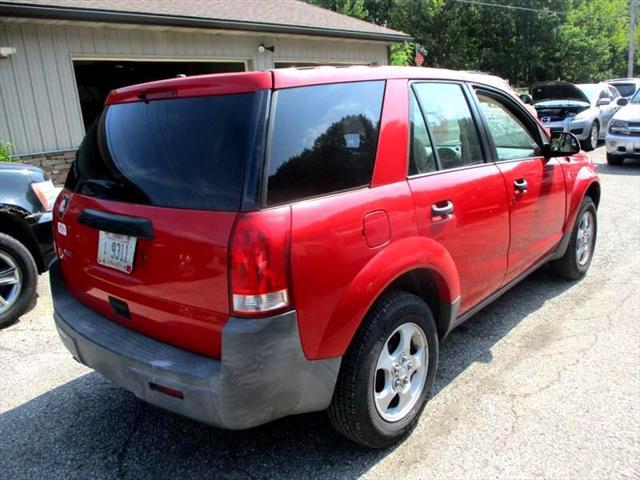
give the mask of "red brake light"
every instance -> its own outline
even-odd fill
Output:
[[[231,243],[230,258],[230,283],[232,308],[235,313],[246,314],[254,314],[284,309],[290,305],[289,281],[290,217],[289,206],[277,209],[241,214],[236,223]]]

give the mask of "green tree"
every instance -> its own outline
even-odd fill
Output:
[[[566,17],[565,21],[559,28],[560,45],[563,56],[561,60],[564,67],[564,78],[570,81],[585,82],[614,77],[626,76],[628,48],[629,6],[629,0],[581,0],[575,2],[574,6]]]
[[[590,82],[625,74],[628,49],[629,0],[489,0],[465,2],[453,0],[307,0],[314,4],[411,34],[428,52],[425,58],[425,66],[486,71],[508,79],[513,85],[522,85],[542,80],[559,79]],[[394,45],[390,50],[392,64],[413,64],[413,49],[408,45]],[[640,28],[636,32],[640,43]]]

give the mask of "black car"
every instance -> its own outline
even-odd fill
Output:
[[[43,169],[24,164],[0,162],[0,327],[13,322],[29,309],[35,298],[38,274],[46,271],[49,263],[55,255],[52,237],[52,217],[51,210],[58,192]]]

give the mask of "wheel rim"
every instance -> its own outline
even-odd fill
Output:
[[[592,127],[591,132],[591,143],[594,148],[597,146],[598,138],[598,129],[597,125],[594,124]]]
[[[16,302],[20,294],[22,286],[22,273],[16,261],[6,252],[0,250],[0,315],[9,310]]]
[[[579,265],[582,266],[586,265],[589,260],[592,251],[595,228],[594,218],[592,212],[586,211],[582,216],[578,227],[576,243],[576,258]]]
[[[403,419],[411,410],[419,400],[424,389],[426,382],[428,367],[428,344],[422,328],[413,323],[405,323],[395,329],[387,339],[378,357],[373,385],[374,402],[378,412],[383,419],[390,422],[395,422]]]

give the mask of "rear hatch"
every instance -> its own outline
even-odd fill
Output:
[[[238,212],[256,203],[255,173],[261,162],[269,89],[243,87],[241,92],[233,92],[233,76],[221,76],[217,88],[201,80],[199,89],[181,89],[180,81],[159,82],[111,96],[126,102],[110,104],[87,133],[56,208],[56,242],[65,280],[70,291],[79,301],[121,325],[175,346],[219,359],[221,331],[229,316],[228,270],[228,245]],[[257,86],[270,82],[270,73],[255,73]]]

